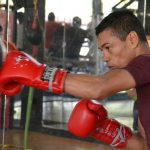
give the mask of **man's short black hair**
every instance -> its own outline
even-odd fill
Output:
[[[55,14],[52,12],[51,11],[48,15],[48,20],[51,21],[55,21]]]
[[[96,34],[98,37],[99,33],[100,33],[107,29],[111,29],[114,35],[115,35],[121,39],[121,40],[125,40],[127,36],[131,31],[135,31],[136,32],[138,36],[141,41],[147,42],[147,41],[144,29],[141,23],[138,18],[134,15],[132,11],[128,10],[120,10],[111,13],[102,20],[99,25],[95,28]]]

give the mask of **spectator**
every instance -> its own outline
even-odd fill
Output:
[[[50,12],[48,16],[48,21],[46,22],[45,29],[45,44],[46,54],[49,53],[47,54],[51,55],[55,52],[56,48],[56,46],[54,42],[55,30],[56,32],[57,28],[61,26],[61,23],[56,22],[55,19],[55,14],[52,12]]]

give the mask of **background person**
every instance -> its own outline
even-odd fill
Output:
[[[54,42],[55,33],[57,29],[57,28],[61,26],[61,23],[56,22],[55,19],[55,14],[52,12],[51,11],[48,15],[48,20],[45,25],[45,45],[46,55],[53,55],[51,54],[55,53],[56,49],[56,46]]]

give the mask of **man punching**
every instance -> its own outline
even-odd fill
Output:
[[[98,48],[102,51],[104,59],[110,69],[108,72],[100,76],[75,74],[68,73],[68,71],[50,67],[44,64],[41,64],[24,52],[16,51],[8,53],[0,72],[0,92],[4,94],[14,95],[20,92],[15,89],[14,93],[9,91],[14,87],[22,85],[30,86],[44,90],[50,91],[59,94],[65,92],[69,94],[80,98],[101,100],[120,91],[129,89],[136,88],[138,105],[139,121],[139,128],[140,132],[132,135],[129,129],[116,121],[105,117],[104,121],[98,120],[98,124],[91,121],[87,121],[89,125],[93,124],[91,128],[86,135],[91,135],[116,147],[122,145],[121,147],[131,150],[147,150],[147,144],[150,150],[150,123],[149,119],[150,113],[150,104],[149,100],[150,94],[150,49],[142,25],[135,15],[129,11],[125,10],[123,11],[113,12],[102,20],[100,24],[96,28],[96,33],[98,41]],[[113,133],[113,138],[106,134],[106,130],[109,133]],[[112,132],[119,128],[122,133]],[[80,117],[84,120],[83,116],[88,114],[81,113]],[[120,138],[122,136],[125,138],[118,139],[118,134]],[[102,132],[101,128],[104,129],[104,133]],[[87,110],[92,108],[88,106]],[[95,124],[98,131],[94,127]],[[144,127],[143,131],[142,125]]]

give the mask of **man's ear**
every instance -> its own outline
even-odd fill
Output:
[[[131,46],[133,49],[136,48],[139,42],[139,38],[136,32],[135,31],[131,31],[128,35],[127,37],[129,41],[129,42],[131,45]]]

